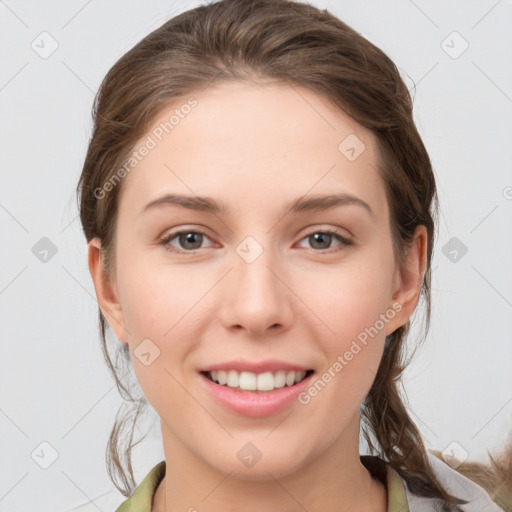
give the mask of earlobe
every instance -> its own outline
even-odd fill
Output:
[[[105,271],[101,256],[101,242],[98,238],[94,238],[88,244],[88,266],[95,289],[97,299],[103,315],[120,342],[127,343],[127,331],[125,325],[122,309],[119,301],[116,284],[110,280]]]
[[[395,316],[396,324],[390,333],[405,324],[412,315],[418,303],[421,290],[426,269],[427,257],[428,234],[425,226],[419,225],[416,229],[410,247],[406,250],[405,259],[402,268],[397,270],[397,280],[398,284],[394,292],[393,297],[392,304],[400,303],[400,313]]]

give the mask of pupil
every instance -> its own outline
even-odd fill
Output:
[[[329,247],[330,240],[332,235],[320,233],[315,233],[317,234],[312,235],[314,241],[313,246],[314,247],[318,240],[319,237],[320,241],[321,245],[323,240],[325,246],[324,247],[319,247],[320,249],[324,249]],[[325,245],[325,241],[327,241],[327,244]]]
[[[199,242],[198,244],[197,239],[194,243],[194,238],[203,236],[197,233],[186,233],[185,235],[181,235],[180,239],[180,243],[185,247],[193,249],[199,248],[201,245],[201,240],[199,237]],[[191,243],[193,247],[187,247],[187,243]]]

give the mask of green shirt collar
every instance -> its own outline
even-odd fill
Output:
[[[151,512],[152,502],[153,496],[158,486],[164,477],[166,465],[165,460],[154,466],[148,474],[136,488],[130,497],[122,503],[116,511],[117,512]]]

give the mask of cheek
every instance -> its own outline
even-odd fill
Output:
[[[164,341],[172,336],[181,319],[193,312],[193,305],[201,296],[202,287],[197,288],[197,283],[190,282],[190,274],[179,270],[170,272],[168,267],[158,268],[149,263],[145,264],[143,257],[139,262],[132,261],[130,266],[126,265],[124,269],[120,269],[120,280],[122,287],[120,300],[123,308],[123,317],[134,343],[139,338],[152,338]]]
[[[315,302],[317,310],[324,323],[318,325],[316,332],[312,333],[325,357],[324,362],[315,379],[304,397],[304,403],[311,400],[320,417],[330,418],[328,424],[323,426],[327,437],[337,435],[340,425],[345,425],[351,415],[356,414],[373,383],[381,361],[386,331],[386,321],[390,321],[393,316],[390,312],[387,317],[388,298],[386,284],[380,272],[368,272],[362,279],[356,274],[340,274],[337,280],[330,280],[332,287],[330,293],[318,296]]]
[[[119,269],[119,282],[123,284],[120,290],[120,299],[123,310],[123,317],[127,331],[133,368],[140,386],[151,404],[158,410],[158,402],[161,398],[163,387],[168,388],[170,393],[178,391],[172,386],[175,382],[170,375],[181,381],[184,369],[182,365],[188,352],[193,349],[198,338],[190,326],[198,325],[197,315],[201,308],[194,308],[193,304],[198,300],[197,290],[186,283],[183,274],[177,272],[165,274],[164,269],[133,263]]]
[[[393,266],[391,246],[388,251],[363,251],[345,266],[341,265],[330,273],[325,280],[329,287],[320,287],[314,279],[309,280],[309,290],[316,290],[310,299],[314,307],[314,313],[323,321],[316,330],[316,337],[322,345],[322,349],[326,357],[325,370],[330,372],[324,377],[326,381],[336,382],[332,387],[332,392],[337,394],[341,393],[345,396],[336,396],[335,401],[357,401],[364,398],[374,379],[381,361],[387,325],[394,317],[396,313],[391,306],[391,286]]]
[[[186,399],[178,382],[183,382],[187,369],[185,365],[188,353],[195,348],[198,338],[194,327],[199,324],[200,308],[194,308],[193,304],[198,301],[197,290],[183,282],[184,278],[178,273],[173,273],[172,278],[155,268],[131,267],[129,276],[125,276],[123,292],[123,314],[127,328],[132,363],[136,377],[144,394],[156,411],[162,413],[170,408],[174,411],[179,409]],[[167,403],[165,397],[173,396],[172,404]]]
[[[391,269],[376,261],[369,264],[357,264],[338,269],[327,277],[328,287],[319,288],[313,279],[310,284],[309,290],[316,290],[309,299],[314,306],[315,313],[321,318],[325,318],[325,323],[334,331],[333,338],[345,339],[349,337],[355,337],[364,330],[373,326],[384,313],[390,308],[391,288]],[[378,326],[382,327],[380,321]]]

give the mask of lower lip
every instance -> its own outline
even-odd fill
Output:
[[[231,388],[217,384],[209,379],[204,375],[200,373],[199,375],[208,392],[224,407],[238,414],[251,417],[260,417],[275,414],[285,409],[295,401],[300,393],[306,390],[314,373],[311,374],[297,384],[265,392],[237,391]]]

